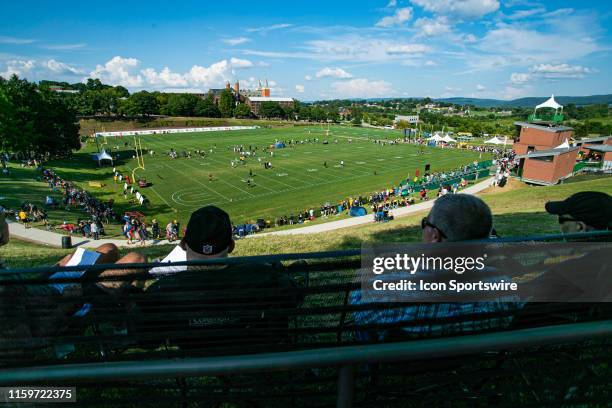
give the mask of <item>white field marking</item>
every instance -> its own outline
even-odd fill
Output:
[[[151,186],[152,187],[147,187],[149,188],[165,203],[168,207],[172,208],[172,206]]]
[[[191,180],[195,181],[197,183],[228,201],[230,200],[230,198],[220,193],[201,182],[196,178],[192,176]],[[190,179],[189,177],[185,175],[185,173],[175,169],[172,167],[165,164],[163,165],[174,171],[182,175],[187,179]]]
[[[367,162],[361,161],[357,161],[356,164],[363,165],[363,164],[367,164]]]
[[[404,157],[400,156],[397,156],[394,158],[398,159],[402,159]]]
[[[315,169],[311,168],[312,169],[307,169],[307,172],[316,172],[319,170]]]
[[[340,168],[344,166],[342,166],[338,164],[339,165],[335,165],[332,167],[336,168]]]
[[[285,177],[289,175],[286,173],[277,173],[276,175],[279,177]]]
[[[385,159],[380,158],[378,159],[376,160],[380,162],[387,160]]]
[[[227,182],[221,178],[217,179],[217,180],[222,182],[228,185],[233,188],[238,190],[251,196],[254,197],[254,195],[247,191],[235,186],[234,185]],[[182,161],[176,162],[184,165],[187,167],[196,168],[194,167],[189,165],[188,162],[184,161],[180,160]],[[193,178],[192,179],[197,181],[197,179]],[[222,195],[224,197],[227,199],[230,199],[226,197]],[[180,172],[183,174],[185,173]],[[219,192],[218,194],[221,195]]]

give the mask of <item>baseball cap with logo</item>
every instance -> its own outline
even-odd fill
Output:
[[[612,227],[612,197],[606,193],[600,192],[579,192],[562,201],[547,202],[544,207],[548,213],[559,215],[568,215],[577,221],[581,221],[588,225],[597,229],[605,230]]]
[[[191,250],[202,255],[214,255],[219,253],[228,248],[232,240],[232,225],[228,214],[219,208],[214,206],[207,206],[193,212],[187,225],[184,241]]]

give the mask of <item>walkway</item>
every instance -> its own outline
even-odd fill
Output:
[[[276,231],[251,235],[246,237],[253,238],[265,236],[278,235],[313,234],[366,224],[374,223],[374,214],[369,214],[362,217],[356,217],[304,227],[287,230]],[[399,218],[429,209],[433,206],[435,200],[430,200],[407,207],[398,208],[390,211],[394,218]],[[491,178],[485,180],[460,191],[464,194],[476,194],[491,186]]]
[[[369,214],[362,217],[356,217],[287,230],[276,231],[251,235],[247,238],[255,238],[273,235],[288,235],[311,234],[325,232],[350,227],[372,223],[374,222],[374,214]],[[50,246],[61,246],[61,242],[63,235],[58,233],[35,228],[30,228],[26,229],[23,225],[9,220],[9,227],[10,235],[23,240]],[[72,235],[72,246],[81,246],[89,248],[98,246],[107,243],[111,243],[121,247],[128,247],[139,248],[139,244],[128,245],[126,239],[106,239],[94,240],[74,235]],[[407,207],[398,208],[391,211],[392,215],[396,218],[402,217],[426,210],[431,208],[435,200],[430,200]],[[476,194],[491,186],[491,178],[487,179],[465,189],[460,193],[469,194]],[[171,244],[166,240],[156,240],[154,241],[147,241],[147,246],[154,245],[162,245]]]

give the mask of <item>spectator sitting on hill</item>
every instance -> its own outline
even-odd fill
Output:
[[[547,202],[545,206],[546,211],[551,214],[557,215],[559,219],[560,228],[563,233],[575,233],[592,231],[597,230],[608,230],[612,228],[612,197],[606,193],[600,192],[579,192],[562,201]]]
[[[492,301],[464,303],[417,303],[401,308],[363,310],[354,313],[355,324],[362,326],[380,324],[394,325],[405,323],[399,330],[405,334],[439,334],[453,331],[468,332],[485,328],[482,320],[434,323],[419,325],[410,325],[413,320],[451,319],[467,315],[486,314],[505,311],[518,307],[518,303],[506,302],[497,299]],[[452,195],[448,194],[437,199],[428,216],[422,219],[422,240],[426,243],[435,243],[485,239],[489,238],[492,228],[492,214],[487,204],[475,196],[464,194]],[[360,341],[384,340],[389,334],[387,330],[372,332],[358,330],[355,334]],[[362,292],[359,290],[352,293],[351,304],[368,304],[367,300],[362,299]],[[498,327],[508,323],[510,319],[490,318],[489,326]],[[378,299],[374,302],[380,302],[385,300]]]

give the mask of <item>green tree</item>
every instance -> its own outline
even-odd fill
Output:
[[[195,106],[195,115],[197,116],[215,118],[221,117],[221,113],[218,107],[215,105],[211,96],[206,97],[208,98],[200,99]]]
[[[131,95],[129,99],[133,102],[133,110],[136,115],[147,116],[159,113],[159,106],[157,100],[154,95],[146,91],[141,91]]]
[[[195,109],[198,102],[200,98],[192,94],[171,94],[168,98],[166,108],[166,113],[172,116],[195,116]]]
[[[234,100],[233,95],[230,90],[224,89],[221,93],[219,99],[219,105],[218,107],[221,113],[222,117],[232,117],[234,112]]]
[[[239,103],[236,107],[234,113],[234,114],[236,118],[248,118],[252,116],[252,113],[250,107],[244,103]]]
[[[129,92],[125,87],[121,86],[116,86],[112,89],[114,89],[114,92],[117,98],[126,98],[130,96]]]
[[[357,126],[361,126],[363,118],[363,114],[362,110],[357,107],[353,107],[351,111],[351,121],[353,125]]]
[[[35,84],[19,78],[14,75],[7,81],[0,79],[1,98],[8,109],[5,114],[10,118],[10,123],[0,125],[1,132],[6,132],[8,127],[8,137],[3,139],[3,148],[30,156],[34,155],[51,156],[63,156],[70,155],[72,150],[80,148],[79,129],[75,113],[60,94],[49,90],[47,86],[39,87]],[[6,117],[4,112],[2,118]]]
[[[259,112],[259,116],[266,118],[283,118],[285,114],[283,109],[278,102],[266,101],[262,103]]]

